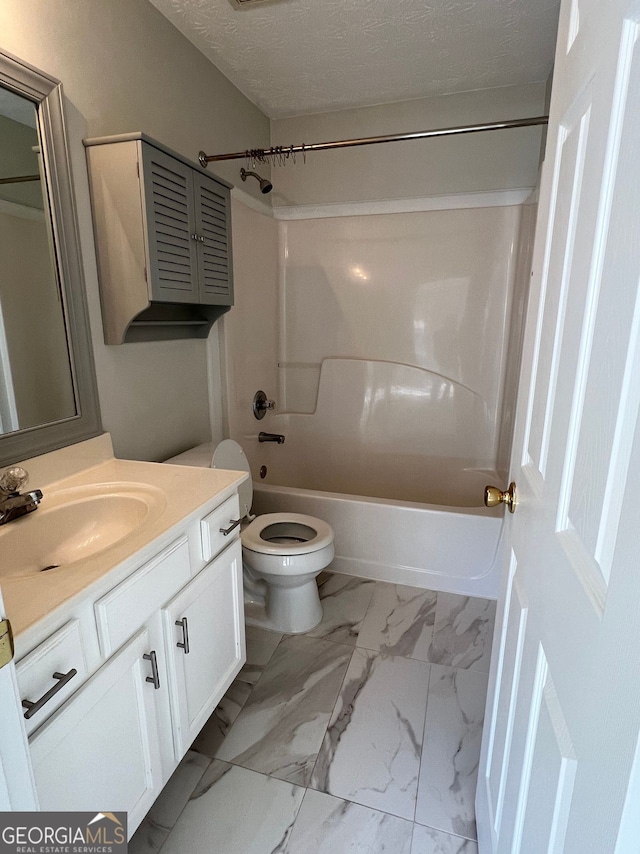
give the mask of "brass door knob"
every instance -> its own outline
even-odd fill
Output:
[[[514,514],[517,503],[516,486],[515,482],[511,482],[507,490],[503,492],[497,487],[489,485],[485,487],[484,496],[484,502],[485,506],[491,508],[503,503],[507,506],[510,512]]]

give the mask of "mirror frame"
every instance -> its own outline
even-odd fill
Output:
[[[102,432],[92,344],[70,159],[64,123],[62,83],[8,53],[0,50],[0,85],[34,102],[46,179],[45,214],[49,213],[53,236],[55,259],[63,306],[77,414],[54,422],[0,435],[0,466],[32,457],[94,437]]]

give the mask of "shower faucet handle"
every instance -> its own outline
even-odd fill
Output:
[[[276,406],[275,401],[268,399],[266,393],[262,390],[258,390],[254,396],[252,406],[254,415],[256,419],[261,420],[269,410],[274,410]]]

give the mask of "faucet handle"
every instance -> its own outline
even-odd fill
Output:
[[[19,492],[28,482],[29,476],[28,472],[23,468],[19,466],[15,466],[6,470],[0,478],[0,492],[4,493],[8,495]]]
[[[267,396],[263,390],[258,390],[254,396],[252,405],[253,413],[256,419],[260,420],[265,416],[268,410],[274,410],[276,406],[275,401],[267,398]]]

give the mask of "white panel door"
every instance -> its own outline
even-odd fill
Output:
[[[640,0],[562,0],[546,160],[544,164],[511,474],[518,486],[519,506],[507,523],[510,534],[494,655],[477,798],[480,852],[575,854],[640,851],[640,838],[630,846],[632,816],[640,807],[626,798],[639,774],[636,762],[640,724],[640,573],[638,560],[640,523],[640,130]]]
[[[21,704],[17,683],[14,661],[11,661],[0,668],[0,811],[27,811],[37,809],[37,802],[25,728],[23,724]],[[0,619],[6,618],[0,589]]]

